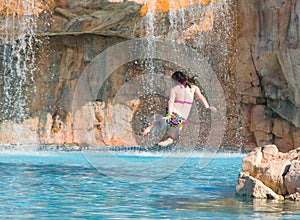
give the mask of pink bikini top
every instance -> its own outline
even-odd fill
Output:
[[[176,100],[175,103],[186,104],[192,105],[194,103],[192,102],[179,100]]]
[[[193,102],[178,100],[176,100],[175,103],[186,104],[192,105],[193,103]],[[184,88],[183,85],[183,83],[179,83],[179,85],[181,89]],[[187,82],[187,79],[186,80]]]

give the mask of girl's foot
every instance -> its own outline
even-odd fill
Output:
[[[169,137],[170,138],[168,138],[164,141],[158,143],[159,146],[165,147],[173,143],[173,139]]]
[[[153,125],[151,125],[145,129],[142,133],[142,134],[144,137],[148,135],[153,127]]]

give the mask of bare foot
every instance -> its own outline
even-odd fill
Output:
[[[169,145],[173,143],[173,139],[169,137],[170,138],[168,138],[164,141],[158,143],[158,145],[164,147]]]
[[[142,133],[144,137],[148,135],[153,127],[153,125],[151,125],[145,129]]]

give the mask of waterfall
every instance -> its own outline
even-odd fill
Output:
[[[196,66],[203,62],[208,63],[211,67],[227,92],[235,94],[235,80],[231,63],[234,52],[235,30],[236,26],[235,21],[235,0],[201,1],[184,1],[170,0],[168,1],[150,0],[145,1],[147,12],[145,15],[146,37],[148,44],[147,48],[149,57],[153,57],[157,50],[155,42],[159,40],[166,40],[171,42],[175,46],[171,49],[178,54],[178,59],[180,59],[180,49],[176,48],[182,45],[187,46],[201,55],[202,59],[194,57],[187,64],[191,66]],[[153,84],[157,83],[153,77],[153,73],[165,74],[166,73],[170,75],[172,71],[180,69],[188,72],[196,68],[185,66],[185,67],[173,65],[169,70],[164,69],[163,62],[153,60],[146,65],[148,74],[144,88],[152,96],[156,95]],[[211,122],[206,115],[201,115],[199,124],[209,127]],[[235,100],[230,100],[234,107],[229,107],[229,111],[234,115],[238,115]],[[209,95],[214,92],[214,87],[203,88],[203,94]],[[153,118],[153,112],[154,106],[150,106],[148,114]],[[207,137],[207,132],[204,128],[200,136]],[[197,144],[188,138],[187,143],[194,145]],[[199,79],[208,83],[209,79]],[[238,142],[239,138],[235,138],[234,142]],[[239,128],[239,123],[235,126]],[[192,75],[199,74],[194,72]],[[228,120],[224,117],[223,121]],[[154,140],[148,140],[150,143]],[[199,142],[205,142],[204,139]],[[200,143],[196,145],[204,145]],[[148,143],[141,143],[146,145]],[[228,94],[224,96],[228,97]],[[165,72],[159,71],[164,70]]]
[[[36,10],[35,1],[21,0],[8,0],[6,2],[6,6],[3,10],[5,17],[4,24],[1,28],[1,68],[1,87],[2,99],[0,103],[0,112],[2,121],[7,120],[12,120],[17,123],[27,118],[29,114],[28,107],[28,103],[34,101],[28,99],[35,93],[34,82],[34,72],[36,69],[35,65],[36,57],[35,52],[36,48],[35,47],[37,40],[36,36],[37,26],[37,14],[34,14],[34,10]]]

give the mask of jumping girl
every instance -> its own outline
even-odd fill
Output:
[[[199,101],[203,104],[205,108],[215,112],[218,110],[214,107],[209,105],[205,97],[201,93],[199,88],[195,85],[195,81],[194,77],[188,78],[182,71],[177,71],[172,74],[172,79],[177,82],[175,86],[171,88],[167,111],[163,118],[160,120],[155,121],[152,125],[149,126],[142,132],[143,136],[147,136],[152,129],[159,130],[164,129],[169,124],[168,135],[167,139],[158,143],[159,146],[167,146],[173,143],[174,139],[178,138],[180,130],[182,129],[182,125],[186,124],[193,102],[195,94]]]

